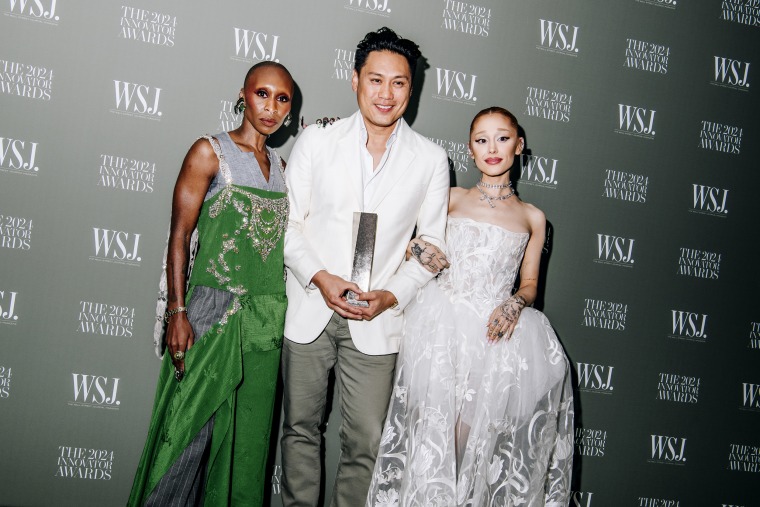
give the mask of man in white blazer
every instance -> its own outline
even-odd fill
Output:
[[[352,82],[360,111],[329,126],[306,128],[292,149],[286,172],[291,214],[285,240],[288,305],[283,349],[284,419],[282,446],[283,483],[282,498],[285,506],[315,506],[320,495],[322,426],[330,371],[334,368],[341,395],[341,456],[331,503],[338,507],[364,506],[390,397],[395,363],[402,332],[402,311],[419,289],[435,275],[416,262],[405,262],[405,251],[414,231],[431,244],[441,246],[444,240],[449,188],[448,160],[444,150],[411,129],[402,117],[410,99],[413,71],[420,54],[417,45],[384,28],[368,34],[357,48]],[[350,281],[354,252],[352,248],[354,211],[377,213],[378,219],[370,286],[361,288]],[[344,296],[351,289],[370,305],[366,308],[349,305]]]

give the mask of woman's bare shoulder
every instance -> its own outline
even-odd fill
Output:
[[[458,187],[450,187],[449,204],[449,212],[456,209],[461,206],[461,205],[469,191],[469,189]]]
[[[470,189],[466,189],[461,187],[451,187],[450,190],[450,199],[458,199],[462,197],[468,193]]]
[[[544,212],[534,205],[520,200],[521,207],[520,205],[521,211],[531,233],[540,232],[545,230],[546,222],[546,218]]]

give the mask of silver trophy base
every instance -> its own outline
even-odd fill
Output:
[[[349,290],[346,294],[346,301],[349,305],[358,307],[369,308],[369,302],[362,300],[357,299],[358,295],[353,291]]]

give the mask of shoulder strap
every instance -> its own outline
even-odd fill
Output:
[[[214,137],[207,134],[200,137],[208,140],[212,147],[219,161],[220,172],[223,178],[226,185],[232,184],[232,179],[230,170],[228,165],[222,152],[220,144],[218,140]]]

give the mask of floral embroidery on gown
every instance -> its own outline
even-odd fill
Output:
[[[511,338],[489,345],[486,339],[486,322],[492,311],[510,294],[530,235],[465,218],[449,217],[447,229],[447,255],[452,266],[419,292],[416,300],[405,310],[405,326],[391,401],[366,505],[374,507],[407,506],[566,506],[569,501],[573,446],[573,402],[569,362],[546,316],[533,308],[524,308]]]

